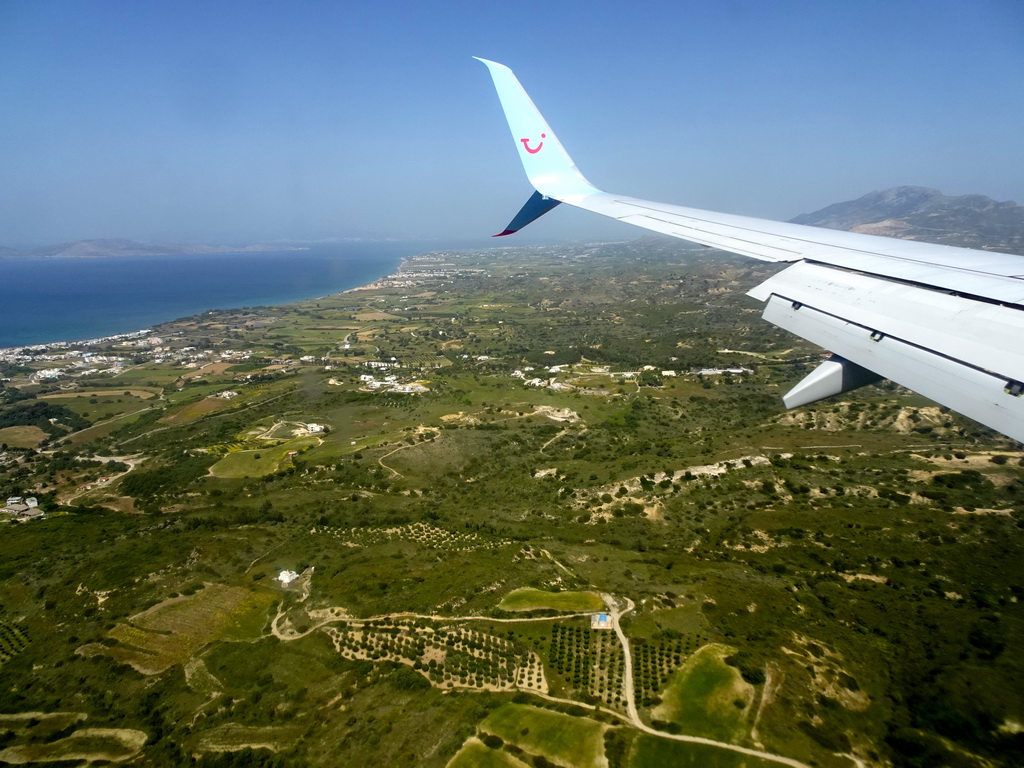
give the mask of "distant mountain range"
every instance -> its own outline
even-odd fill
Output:
[[[999,202],[982,195],[947,196],[934,189],[912,186],[902,186],[868,194],[855,200],[834,204],[812,213],[801,215],[791,220],[795,223],[951,245],[1020,254],[1024,255],[1024,207],[1011,201]]]
[[[96,258],[154,256],[192,254],[209,254],[243,252],[307,250],[306,248],[276,244],[269,245],[225,246],[165,243],[153,244],[145,244],[122,239],[98,239],[96,240],[84,240],[27,250],[0,247],[0,258]]]

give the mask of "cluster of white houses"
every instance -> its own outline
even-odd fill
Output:
[[[38,500],[34,497],[26,497],[15,496],[7,498],[5,507],[0,512],[8,517],[8,519],[18,519],[23,520],[35,518],[43,516],[43,511],[38,506]]]
[[[381,390],[391,392],[414,393],[420,393],[428,391],[427,387],[417,382],[407,383],[400,382],[397,377],[393,375],[385,376],[383,380],[377,380],[375,376],[367,374],[362,374],[359,378],[365,388],[372,390]]]
[[[30,380],[36,382],[96,375],[116,375],[123,372],[139,356],[152,363],[177,363],[189,368],[196,368],[209,362],[244,361],[252,358],[252,351],[228,349],[218,351],[193,347],[174,348],[166,345],[163,337],[147,335],[149,330],[77,342],[60,342],[0,349],[0,362],[37,365],[49,364],[31,373]],[[86,346],[119,341],[118,346],[133,350],[130,355],[84,350]]]

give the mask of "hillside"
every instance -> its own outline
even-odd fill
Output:
[[[0,540],[0,764],[104,762],[171,768],[389,766],[476,768],[484,766],[791,768],[1020,767],[1024,679],[1024,453],[1020,445],[886,381],[787,413],[779,396],[820,362],[820,349],[764,322],[747,292],[779,266],[648,237],[631,242],[423,254],[372,286],[287,306],[211,311],[155,327],[151,335],[0,355],[0,499],[8,500]]]
[[[792,219],[793,223],[939,243],[949,245],[1024,254],[1024,207],[1012,201],[999,202],[982,195],[947,196],[935,189],[912,186],[902,186],[867,194],[855,200],[841,202]]]

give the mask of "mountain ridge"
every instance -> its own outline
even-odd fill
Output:
[[[793,223],[963,247],[999,251],[1024,255],[1024,207],[1013,201],[1000,202],[980,194],[949,196],[936,189],[916,186],[901,186],[872,192],[856,199],[837,203],[791,219]]]

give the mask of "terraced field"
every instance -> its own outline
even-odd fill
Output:
[[[117,661],[131,666],[144,675],[157,675],[174,665],[183,664],[205,645],[215,640],[240,640],[259,636],[266,621],[269,608],[274,599],[273,593],[217,584],[210,584],[193,595],[169,599],[129,619],[128,623],[117,624],[107,635],[116,643],[112,645],[90,644],[77,649],[81,655],[108,655]]]
[[[0,664],[2,664],[17,654],[23,651],[29,644],[29,638],[23,629],[12,623],[5,621],[0,621]]]

